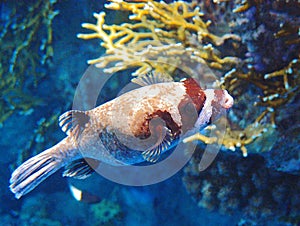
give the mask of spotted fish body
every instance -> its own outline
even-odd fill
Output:
[[[197,131],[224,110],[232,106],[233,100],[226,90],[203,90],[192,78],[179,82],[168,82],[153,84],[130,91],[106,103],[88,111],[68,111],[60,117],[60,126],[68,136],[57,144],[25,162],[14,171],[10,180],[11,191],[19,198],[33,189],[40,183],[60,168],[65,167],[64,176],[83,179],[93,172],[93,167],[86,163],[85,159],[91,159],[96,166],[100,161],[113,165],[137,164],[144,161],[155,162],[159,159],[160,155],[168,150],[181,140],[187,132],[193,130]]]

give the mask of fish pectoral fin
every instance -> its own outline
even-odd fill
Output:
[[[155,163],[159,158],[162,153],[170,148],[171,145],[174,138],[171,132],[168,128],[164,127],[164,129],[165,133],[163,138],[158,142],[157,143],[154,148],[151,148],[143,152],[142,153],[144,159],[149,162]]]
[[[72,134],[76,139],[77,139],[85,127],[85,125],[89,122],[90,118],[85,111],[73,110],[66,112],[59,117],[59,126],[61,127],[62,131],[66,133],[68,136]]]
[[[160,157],[161,151],[158,146],[157,148],[149,150],[144,151],[142,154],[144,159],[149,162],[154,163],[157,161],[158,161],[159,157]]]
[[[156,72],[157,71],[150,71],[149,73],[142,75],[132,79],[131,81],[136,84],[140,85],[141,86],[146,86],[155,84],[160,83],[172,82],[174,81],[172,77],[170,75]]]
[[[65,171],[63,172],[63,176],[66,177],[72,177],[76,179],[84,179],[88,177],[96,170],[93,169],[97,168],[100,163],[100,161],[94,159],[86,158],[81,158],[83,159],[79,159],[72,162],[66,166],[65,167]]]

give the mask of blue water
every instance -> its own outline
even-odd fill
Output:
[[[57,118],[39,139],[33,136],[42,118],[49,119],[51,116],[71,109],[76,86],[88,67],[86,61],[100,56],[104,50],[100,48],[98,40],[86,41],[75,38],[77,33],[87,32],[79,26],[83,22],[95,22],[92,13],[103,11],[102,1],[82,0],[68,0],[55,3],[54,8],[60,12],[53,21],[53,44],[54,54],[48,66],[39,65],[35,70],[46,75],[33,87],[33,79],[27,76],[26,92],[42,100],[42,104],[35,106],[30,115],[16,111],[5,121],[0,129],[1,138],[0,143],[0,225],[126,225],[130,226],[141,225],[192,225],[219,226],[244,225],[300,225],[300,204],[299,117],[299,94],[286,106],[282,108],[278,127],[269,140],[260,142],[254,149],[259,149],[268,145],[272,146],[270,151],[260,154],[251,154],[244,159],[239,151],[233,153],[226,150],[221,151],[211,167],[200,173],[194,171],[200,158],[202,143],[196,150],[200,150],[187,165],[171,178],[157,184],[146,186],[128,186],[115,183],[96,174],[84,180],[68,179],[61,177],[62,169],[55,173],[31,192],[17,201],[9,189],[9,178],[14,169],[28,158],[50,147],[66,136],[58,126]],[[263,23],[264,29],[259,30],[264,34],[255,40],[250,40],[258,26],[245,27],[236,33],[243,36],[243,48],[239,49],[241,55],[253,56],[253,65],[260,72],[267,73],[287,65],[300,52],[299,42],[286,48],[284,40],[273,40],[268,34],[277,27],[269,22],[256,21],[258,25]],[[111,78],[100,94],[97,104],[101,104],[115,97],[118,93],[130,80],[130,70]],[[91,204],[75,201],[69,190],[69,183],[101,198],[101,203]],[[276,11],[281,16],[278,20],[285,21],[289,19],[300,26],[299,13],[287,5]],[[6,1],[1,3],[1,24],[4,28],[10,19],[9,16],[17,5],[12,1],[9,5]],[[252,110],[242,110],[249,107],[246,102],[238,106],[239,114],[251,114]],[[256,8],[251,8],[245,15],[255,20]],[[113,12],[107,12],[108,21],[115,21]],[[294,3],[298,8],[300,3]],[[29,70],[32,65],[26,65]],[[0,58],[2,64],[6,63]],[[17,12],[23,16],[21,11]]]

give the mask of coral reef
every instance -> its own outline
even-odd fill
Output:
[[[241,212],[245,221],[251,225],[264,224],[266,219],[277,219],[293,226],[299,224],[299,170],[299,84],[299,60],[300,40],[298,32],[300,25],[299,16],[292,10],[299,9],[299,3],[294,1],[277,1],[272,4],[268,1],[244,1],[243,7],[229,7],[225,9],[245,13],[238,16],[231,16],[231,25],[237,34],[239,34],[246,49],[245,55],[240,57],[245,59],[236,67],[224,74],[221,79],[221,85],[229,91],[235,98],[235,105],[229,115],[228,127],[224,139],[220,141],[218,136],[208,137],[197,133],[187,141],[200,140],[206,143],[221,142],[227,149],[235,151],[238,147],[246,157],[249,153],[257,153],[261,156],[250,154],[246,160],[228,152],[220,154],[208,170],[199,172],[200,150],[196,152],[185,171],[183,180],[188,191],[201,207],[217,210],[224,213],[233,213]],[[279,7],[288,3],[292,7]],[[248,224],[241,221],[241,225]],[[218,135],[218,131],[214,132]]]
[[[97,225],[102,225],[112,221],[114,219],[119,215],[121,214],[121,210],[120,205],[116,203],[109,200],[104,199],[99,203],[91,206],[90,210],[92,217],[94,220],[94,224]]]
[[[252,70],[250,70],[247,74],[240,72],[234,69],[223,76],[223,86],[233,93],[237,96],[241,94],[241,92],[245,92],[245,83],[252,83],[262,91],[256,91],[263,94],[259,96],[259,101],[255,102],[254,105],[266,107],[266,109],[257,117],[256,122],[260,122],[265,115],[269,113],[271,114],[271,123],[275,126],[275,122],[276,112],[278,112],[278,109],[290,102],[291,102],[296,95],[299,94],[300,76],[300,59],[293,59],[287,66],[283,68],[273,72],[265,74],[258,73]]]
[[[24,201],[19,211],[13,211],[10,215],[5,215],[1,216],[3,226],[4,225],[18,225],[31,226],[29,225],[36,226],[42,225],[49,226],[62,226],[63,224],[59,221],[52,218],[51,219],[49,208],[50,208],[49,203],[45,203],[45,197],[41,194],[37,195],[29,198],[25,200]],[[13,215],[13,218],[10,216]]]
[[[221,23],[227,22],[235,33],[240,35],[243,44],[246,48],[246,52],[239,56],[243,59],[238,66],[224,74],[220,79],[221,87],[227,89],[235,99],[235,105],[229,116],[230,121],[228,124],[227,133],[222,141],[223,145],[229,149],[234,150],[239,147],[245,156],[247,156],[247,149],[244,144],[256,145],[252,142],[258,137],[261,137],[266,131],[270,135],[277,132],[273,127],[283,127],[280,123],[275,122],[284,116],[288,105],[292,103],[297,95],[299,95],[299,60],[300,40],[298,32],[300,24],[299,16],[295,13],[294,8],[299,8],[300,6],[298,2],[291,2],[277,1],[272,3],[269,1],[243,1],[241,7],[235,4],[225,3],[215,4],[211,2],[207,5],[207,1],[199,1],[205,11],[210,12],[214,9],[219,9],[211,14],[215,17],[222,18]],[[206,143],[221,142],[215,137],[211,138],[198,134],[196,134],[185,141],[200,140]],[[262,148],[257,149],[251,148],[255,153],[266,148]],[[276,50],[276,54],[272,54],[267,51]],[[255,111],[251,110],[249,106],[254,106]],[[249,98],[250,95],[257,96],[257,98]],[[280,8],[283,5],[294,6]],[[243,14],[238,14],[238,12],[246,12]],[[220,23],[217,19],[216,26]],[[229,15],[226,18],[222,14]],[[267,18],[273,18],[272,22]],[[219,12],[223,12],[220,17]]]
[[[20,219],[19,219],[22,225],[34,225],[39,226],[37,225],[57,226],[61,226],[62,224],[58,221],[49,218],[48,210],[46,205],[40,205],[40,201],[44,199],[42,195],[38,195],[38,196],[30,198],[25,200],[22,206],[22,208],[20,212]]]
[[[244,157],[247,157],[249,150],[252,153],[269,151],[272,147],[272,142],[269,141],[274,139],[276,132],[274,128],[271,124],[266,124],[262,125],[258,123],[253,123],[248,125],[245,129],[241,130],[232,130],[231,127],[227,127],[224,136],[219,131],[217,126],[210,126],[205,129],[210,131],[210,136],[206,136],[201,134],[202,133],[197,133],[183,140],[184,143],[191,142],[197,140],[201,140],[206,144],[219,143],[223,145],[227,149],[233,151],[240,149]],[[247,146],[251,143],[250,150]],[[224,117],[220,120],[226,120]],[[263,140],[264,145],[261,144]]]
[[[223,213],[231,214],[240,212],[245,219],[255,220],[258,223],[268,219],[271,220],[275,216],[293,219],[299,217],[300,205],[299,193],[300,193],[299,181],[299,176],[296,176],[284,173],[280,173],[266,168],[264,158],[257,155],[252,155],[245,159],[233,154],[227,154],[223,153],[218,155],[216,161],[205,171],[199,172],[198,165],[201,158],[201,151],[199,151],[184,170],[183,181],[187,190],[194,198],[199,206],[212,210],[217,210]]]
[[[203,65],[207,65],[215,74],[212,79],[215,83],[228,90],[234,95],[237,103],[242,102],[245,95],[257,95],[260,99],[248,104],[257,106],[256,117],[246,120],[247,122],[241,125],[238,111],[231,114],[235,117],[230,117],[228,132],[222,142],[225,147],[232,150],[239,148],[247,157],[247,150],[246,146],[265,133],[272,134],[275,130],[269,126],[275,127],[275,119],[279,109],[292,101],[299,91],[299,59],[290,57],[297,57],[294,47],[298,48],[299,37],[295,36],[299,23],[273,10],[278,9],[281,2],[272,5],[268,2],[256,1],[247,1],[231,3],[220,1],[202,1],[189,3],[180,1],[170,3],[140,0],[132,2],[112,1],[104,6],[109,9],[128,11],[132,13],[129,17],[132,23],[124,23],[120,25],[105,25],[105,12],[93,15],[97,20],[97,25],[85,23],[81,26],[95,32],[88,34],[79,34],[78,38],[89,39],[97,38],[102,40],[101,44],[106,50],[106,55],[87,62],[98,67],[104,67],[105,72],[111,73],[130,68],[138,68],[131,74],[136,76],[146,73],[152,69],[175,76],[177,67],[189,76],[200,78],[200,81],[204,81],[210,77],[207,72],[199,76],[203,71]],[[271,45],[275,45],[279,51],[278,56],[282,57],[281,68],[270,68],[268,64],[271,60],[265,59],[264,53],[260,47],[262,38],[270,37],[271,27],[277,29],[275,35],[272,29]],[[252,26],[252,18],[261,19],[270,16],[276,18],[273,24],[267,24],[264,19],[255,30]],[[206,143],[218,142],[217,138],[209,139],[199,133],[185,141],[200,140]],[[264,57],[265,66],[257,66],[257,60],[253,55]],[[237,13],[246,12],[254,7],[258,10],[241,16]],[[240,39],[244,45],[244,51],[240,51]],[[256,87],[250,90],[249,82]],[[283,53],[285,47],[291,51]],[[224,25],[223,31],[219,29],[220,25]],[[285,66],[288,59],[292,60]],[[247,32],[243,33],[246,26]],[[271,118],[266,122],[267,117]]]
[[[0,126],[10,116],[15,112],[23,114],[30,114],[35,106],[41,104],[41,100],[33,95],[29,90],[34,88],[45,75],[44,69],[53,55],[52,40],[52,22],[54,17],[59,13],[52,8],[57,1],[48,0],[47,1],[21,2],[14,4],[10,1],[1,3],[1,7],[5,7],[2,17],[1,24],[2,28],[0,34],[1,57],[0,58],[0,76],[1,80],[0,89],[1,96],[0,107]]]
[[[194,3],[189,3],[181,1],[175,2],[168,4],[162,1],[158,2],[152,0],[150,1],[136,1],[132,2],[118,1],[112,1],[104,6],[109,9],[129,11],[133,14],[129,16],[131,23],[124,23],[120,25],[105,25],[105,12],[93,14],[97,21],[97,25],[86,23],[82,24],[83,27],[95,32],[88,34],[79,34],[78,37],[84,39],[100,38],[102,41],[101,45],[106,49],[106,55],[102,56],[97,59],[89,60],[88,63],[94,64],[98,67],[103,67],[105,72],[111,73],[130,68],[137,68],[133,75],[137,76],[148,72],[154,69],[160,72],[172,74],[177,67],[191,76],[198,76],[192,66],[194,64],[206,64],[210,67],[215,69],[222,70],[238,63],[238,59],[233,56],[226,56],[222,57],[214,47],[223,45],[226,40],[240,41],[239,36],[228,33],[221,36],[215,35],[209,31],[209,21],[205,22],[201,18],[200,8]]]
[[[52,144],[56,143],[56,139],[52,136],[48,135],[57,129],[57,123],[60,112],[55,112],[57,113],[53,113],[49,118],[42,117],[37,123],[37,125],[29,139],[26,145],[22,151],[18,156],[18,158],[16,162],[12,165],[10,167],[14,168],[32,156],[38,154],[41,150],[45,149],[44,148],[45,137],[47,137],[47,143],[49,144],[54,143]]]
[[[223,143],[223,150],[240,150],[245,158],[241,158],[238,153],[222,152],[210,168],[200,173],[198,168],[203,146],[199,145],[194,157],[184,171],[183,181],[187,189],[201,207],[217,210],[224,213],[241,213],[248,223],[277,217],[282,221],[295,225],[299,224],[299,186],[300,166],[299,162],[300,124],[299,100],[300,42],[299,33],[300,21],[299,17],[300,5],[298,0],[237,0],[233,1],[219,0],[199,0],[191,3],[182,1],[174,2],[169,1],[139,0],[131,1],[113,0],[104,6],[113,14],[95,13],[96,24],[86,23],[81,25],[92,33],[77,35],[83,39],[97,39],[102,41],[101,45],[106,54],[88,62],[102,68],[108,73],[124,71],[136,76],[155,70],[177,77],[193,76],[201,80],[212,80],[230,92],[235,97],[235,105],[228,115],[225,137],[221,141],[218,135],[218,124],[207,128],[207,133],[211,132],[216,135],[209,137],[199,133],[185,141],[201,140],[205,143]],[[54,10],[55,0],[39,1],[4,1],[1,5],[1,24],[3,28],[0,33],[1,52],[0,63],[0,73],[1,79],[0,126],[14,113],[31,114],[35,106],[42,104],[42,100],[33,91],[45,77],[53,55],[52,40],[52,22],[58,12]],[[91,216],[88,223],[107,224],[115,223],[113,219],[119,216],[121,209],[118,203],[105,199],[99,204],[87,207],[68,199],[64,191],[58,196],[38,195],[33,199],[25,199],[20,210],[14,210],[7,213],[1,212],[2,224],[45,225],[66,225],[85,224],[87,216]],[[51,109],[52,116],[38,117],[36,129],[29,139],[28,144],[20,155],[17,164],[44,148],[43,140],[48,145],[56,139],[48,135],[55,130],[58,115],[62,109]],[[123,75],[120,82],[115,82],[105,94],[110,93],[126,82]],[[64,84],[70,77],[59,77],[55,82]],[[118,17],[113,24],[107,24],[110,16],[115,16],[117,12]],[[74,51],[68,55],[62,54],[61,59],[72,55],[73,62],[82,58],[74,58]],[[132,213],[137,206],[133,204],[129,209]],[[77,210],[75,215],[70,213],[75,206]],[[156,207],[158,201],[153,199],[153,206]],[[59,94],[65,98],[64,92]],[[163,187],[156,193],[161,193]]]
[[[266,218],[276,215],[286,219],[285,222],[298,220],[299,215],[299,183],[299,143],[292,138],[299,137],[297,122],[297,111],[299,92],[299,59],[300,42],[299,33],[300,21],[298,12],[300,8],[299,1],[247,1],[201,1],[189,3],[180,1],[171,3],[151,1],[113,1],[105,7],[109,9],[130,11],[130,22],[119,25],[105,25],[105,12],[94,14],[98,24],[83,24],[82,26],[94,32],[90,34],[78,34],[79,38],[88,39],[97,38],[102,40],[101,46],[105,48],[107,54],[88,62],[102,68],[109,73],[134,68],[133,76],[137,76],[153,69],[176,77],[176,67],[181,69],[187,75],[199,78],[199,73],[204,73],[200,79],[206,79],[209,75],[203,69],[204,64],[214,73],[213,80],[235,97],[235,103],[226,120],[227,126],[225,135],[221,138],[217,124],[206,128],[206,133],[211,132],[215,135],[209,137],[201,132],[185,139],[185,142],[200,140],[207,144],[216,143],[223,143],[223,149],[240,150],[246,160],[229,153],[222,153],[208,170],[200,173],[198,167],[201,151],[201,147],[192,159],[184,174],[184,182],[189,192],[197,201],[200,206],[210,209],[216,209],[222,212],[241,212],[249,221]],[[283,143],[292,148],[285,150]]]
[[[252,70],[245,74],[234,69],[225,74],[221,79],[222,85],[225,88],[236,97],[235,101],[239,104],[247,91],[247,87],[250,83],[257,87],[256,92],[263,95],[259,95],[259,99],[250,104],[254,106],[261,106],[260,111],[263,111],[259,114],[255,113],[253,114],[257,116],[253,123],[248,124],[244,129],[232,129],[232,125],[228,127],[224,138],[222,137],[221,143],[227,148],[234,151],[238,148],[242,151],[243,156],[247,157],[247,148],[244,146],[251,143],[257,138],[263,135],[267,132],[267,136],[272,136],[276,137],[275,133],[276,121],[276,115],[284,115],[287,105],[293,102],[294,98],[300,93],[300,80],[300,68],[299,59],[295,59],[286,67],[274,72],[263,75],[253,71]],[[185,140],[185,142],[196,140],[200,140],[206,143],[220,142],[216,137],[208,137],[198,134],[196,134]],[[245,117],[245,116],[240,109],[234,110],[235,114],[234,117],[230,117],[231,121],[229,124],[237,123],[241,124],[241,118]],[[269,122],[266,122],[265,117],[269,116]],[[259,151],[262,152],[263,147]],[[243,114],[239,116],[238,114]]]

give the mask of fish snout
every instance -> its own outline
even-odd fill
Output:
[[[225,89],[224,92],[224,101],[222,105],[222,107],[225,107],[223,108],[228,109],[232,107],[234,102],[233,97],[230,95],[228,93]]]

